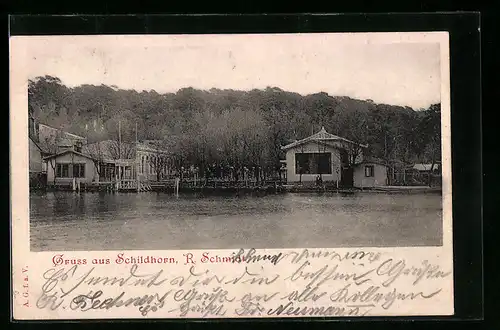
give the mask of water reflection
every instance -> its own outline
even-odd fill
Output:
[[[418,195],[361,193],[343,196],[336,194],[288,194],[257,197],[251,196],[204,196],[187,195],[178,197],[163,193],[121,194],[56,192],[30,195],[31,249],[35,251],[56,250],[190,249],[207,248],[265,248],[368,246],[417,246],[442,245],[441,196],[426,194]]]

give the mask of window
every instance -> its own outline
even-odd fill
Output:
[[[64,178],[68,178],[69,176],[69,164],[62,164],[58,163],[57,165],[56,163],[56,177]]]
[[[125,166],[124,169],[124,175],[126,179],[128,179],[132,178],[132,168],[129,166]]]
[[[83,163],[81,164],[73,164],[73,177],[76,178],[81,178],[85,177],[85,164]]]
[[[368,165],[366,166],[365,167],[365,177],[373,177],[374,175],[374,166],[372,165]]]
[[[296,174],[332,174],[331,153],[295,153],[296,167]]]

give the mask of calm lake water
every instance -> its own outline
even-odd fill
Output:
[[[176,196],[165,193],[141,193],[119,194],[57,192],[50,193],[30,194],[31,251],[82,250],[200,249],[205,248],[233,249],[242,248],[346,247],[371,246],[426,246],[442,244],[442,217],[441,196],[437,194],[398,194],[364,193],[344,196],[334,193],[321,195],[313,193],[273,195],[259,197],[251,196]]]

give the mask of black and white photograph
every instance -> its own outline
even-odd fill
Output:
[[[64,251],[308,248],[335,247],[418,247],[443,245],[443,188],[450,179],[444,172],[442,129],[442,44],[422,39],[418,42],[404,39],[388,42],[376,34],[306,33],[302,34],[257,34],[120,36],[46,36],[32,39],[26,49],[28,114],[29,158],[29,231],[31,252]]]

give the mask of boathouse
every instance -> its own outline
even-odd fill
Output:
[[[328,133],[323,127],[319,132],[301,140],[296,141],[282,147],[282,150],[286,152],[286,177],[288,183],[293,183],[314,184],[319,177],[323,183],[329,183],[341,187],[347,188],[354,187],[363,188],[381,186],[387,185],[387,168],[382,162],[373,159],[365,158],[363,154],[367,151],[368,146]]]
[[[72,149],[68,149],[59,153],[43,158],[47,164],[47,182],[49,185],[64,186],[69,186],[73,185],[73,178],[78,185],[78,182],[82,183],[98,182],[99,178],[98,171],[96,167],[95,160],[90,156],[76,151]]]
[[[30,114],[28,124],[29,148],[29,168],[30,188],[43,188],[47,183],[47,165],[46,157],[60,153],[67,150],[74,150],[80,153],[82,147],[86,142],[86,138],[46,125],[42,124],[36,121],[32,114]]]
[[[88,154],[79,152],[72,149],[68,149],[59,153],[43,158],[47,165],[47,182],[49,186],[54,186],[60,188],[65,188],[74,190],[82,185],[88,187],[92,185],[104,187],[115,190],[140,190],[140,184],[137,179],[136,167],[135,160],[131,159],[99,159]]]
[[[124,168],[121,169],[128,177],[143,181],[160,181],[171,173],[171,167],[169,162],[170,158],[166,150],[161,147],[161,141],[151,140],[138,141],[133,143],[120,143],[115,140],[105,140],[86,145],[83,149],[85,153],[97,159],[103,159],[109,164],[115,164]]]
[[[162,180],[169,171],[166,151],[154,146],[152,142],[121,143],[113,140],[105,140],[85,145],[80,149],[69,148],[47,156],[43,158],[47,172],[47,184],[58,188],[77,189],[81,186],[102,189],[107,189],[123,191],[141,191],[150,190],[150,182]]]

